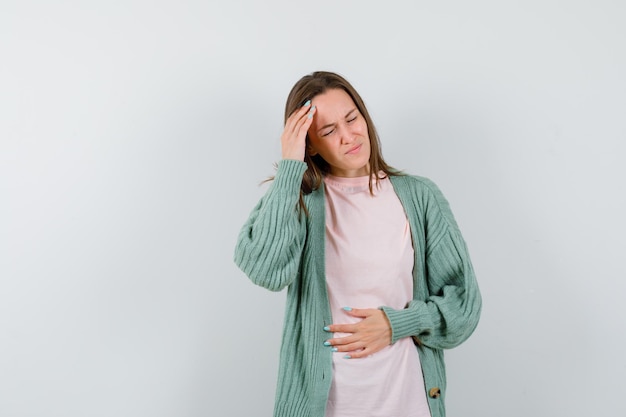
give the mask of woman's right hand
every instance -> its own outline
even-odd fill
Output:
[[[304,161],[306,142],[306,138],[307,132],[313,120],[313,116],[316,110],[315,106],[311,107],[311,103],[309,99],[301,108],[297,110],[287,119],[283,133],[281,137],[282,151],[282,158]]]

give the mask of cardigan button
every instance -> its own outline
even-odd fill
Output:
[[[436,399],[440,397],[441,396],[441,392],[440,388],[436,387],[434,387],[429,390],[429,396],[434,399]]]

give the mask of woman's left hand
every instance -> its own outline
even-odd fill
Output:
[[[379,309],[353,309],[344,313],[356,317],[363,318],[360,322],[352,324],[333,324],[328,326],[328,331],[335,333],[347,333],[350,335],[327,340],[334,349],[335,347],[338,352],[344,352],[348,354],[350,358],[363,358],[378,352],[391,343],[391,326],[384,312]]]

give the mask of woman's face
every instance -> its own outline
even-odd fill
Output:
[[[367,123],[351,98],[343,89],[331,89],[322,94],[316,96],[312,99],[312,103],[316,108],[312,123],[308,131],[310,140],[308,150],[311,155],[319,154],[330,166],[330,174],[341,177],[356,177],[369,175],[370,142]]]

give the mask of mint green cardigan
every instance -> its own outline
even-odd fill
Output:
[[[256,206],[239,234],[234,257],[235,262],[254,283],[273,291],[288,287],[280,359],[274,417],[324,417],[332,375],[332,351],[322,344],[329,336],[322,328],[332,323],[325,278],[325,219],[324,186],[303,197],[309,214],[305,216],[298,208],[300,186],[307,164],[294,160],[281,160],[275,178],[266,193]],[[391,176],[391,181],[409,219],[415,256],[413,299],[402,311],[380,306],[387,316],[392,327],[392,344],[403,337],[413,337],[419,353],[428,401],[432,417],[445,417],[446,383],[443,350],[457,346],[471,335],[478,323],[481,309],[481,298],[466,246],[446,200],[434,183],[424,178],[412,176]]]

